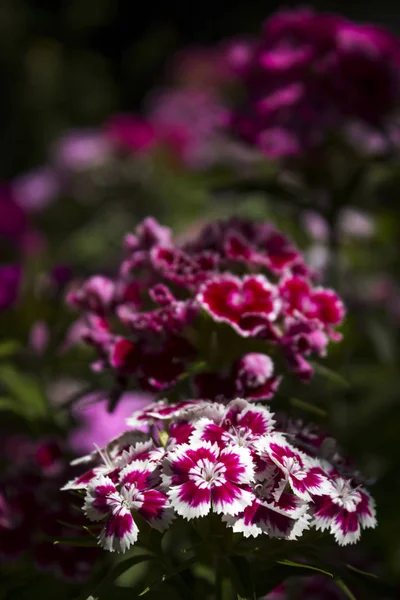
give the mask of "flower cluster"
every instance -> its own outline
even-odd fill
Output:
[[[342,302],[334,291],[313,284],[314,275],[304,262],[302,255],[288,239],[269,225],[234,218],[208,225],[194,238],[181,244],[174,244],[170,230],[148,217],[125,239],[126,255],[116,279],[96,275],[68,294],[69,303],[82,311],[81,338],[95,348],[99,359],[93,364],[96,369],[112,368],[119,382],[134,378],[141,388],[157,392],[171,389],[178,382],[191,384],[185,395],[211,399],[231,399],[239,395],[252,399],[272,398],[286,367],[304,381],[308,381],[314,373],[307,357],[326,354],[329,340],[339,340],[340,336],[335,328],[342,322],[345,310]]]
[[[111,185],[120,195],[120,186],[134,186],[139,182],[145,182],[148,174],[155,168],[156,156],[161,155],[168,161],[183,167],[198,170],[229,160],[231,143],[224,137],[222,142],[221,133],[229,122],[229,111],[210,89],[171,88],[153,91],[141,114],[119,113],[112,115],[97,129],[77,129],[67,132],[53,143],[47,163],[14,177],[7,188],[0,188],[0,238],[13,239],[27,243],[29,239],[28,216],[44,211],[61,196],[70,195],[83,205],[88,204],[88,196],[92,202],[101,203],[102,192]]]
[[[243,84],[247,96],[244,104],[233,117],[233,127],[243,138],[259,147],[266,154],[275,157],[287,157],[296,156],[321,144],[324,140],[326,133],[353,123],[379,130],[400,105],[400,41],[382,28],[373,25],[357,24],[336,15],[314,13],[311,9],[302,9],[280,11],[268,19],[260,37],[254,41],[233,43],[228,50],[228,58]]]
[[[339,466],[299,448],[295,437],[276,425],[273,413],[266,407],[237,398],[227,404],[205,401],[189,401],[173,404],[159,401],[133,414],[127,421],[132,428],[106,446],[77,461],[93,463],[88,471],[68,483],[63,489],[85,490],[84,512],[91,521],[105,521],[99,537],[100,545],[107,550],[124,552],[138,540],[138,528],[133,515],[138,514],[152,527],[162,531],[169,527],[174,518],[181,517],[189,522],[216,512],[227,528],[248,538],[262,535],[294,541],[312,526],[321,531],[329,530],[339,545],[355,544],[364,528],[374,527],[376,523],[374,501],[364,487],[355,484],[354,477],[343,474]],[[138,426],[147,429],[148,433],[137,430]]]

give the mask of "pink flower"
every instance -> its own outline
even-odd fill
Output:
[[[236,399],[228,404],[223,413],[218,416],[217,423],[206,417],[200,418],[196,424],[195,429],[191,437],[191,441],[196,443],[205,442],[215,443],[221,448],[232,446],[236,446],[245,447],[253,450],[256,441],[270,433],[273,429],[274,422],[272,413],[266,408],[257,405],[251,404],[244,400],[240,399]]]
[[[210,281],[204,285],[197,297],[199,303],[212,317],[216,321],[228,323],[242,336],[251,336],[255,329],[248,329],[242,320],[248,315],[260,315],[271,321],[275,320],[280,309],[280,302],[276,292],[276,288],[263,276],[246,276],[242,279],[229,275],[224,275]]]
[[[32,212],[41,211],[54,201],[60,195],[60,182],[55,171],[47,167],[42,167],[23,174],[14,179],[12,183],[12,189],[15,200],[18,205],[28,212]]]
[[[314,521],[316,528],[322,531],[329,529],[334,536],[339,545],[353,544],[359,540],[362,528],[374,528],[376,525],[376,518],[375,503],[367,491],[360,487],[354,488],[349,480],[334,475],[330,480],[331,489],[328,494],[315,498],[315,504]]]
[[[133,152],[147,152],[153,148],[157,141],[157,133],[151,124],[142,119],[133,116],[129,114],[120,114],[114,116],[108,120],[105,126],[105,137],[121,149]]]
[[[209,442],[203,442],[196,444],[184,444],[174,447],[169,454],[164,467],[163,483],[166,487],[168,496],[175,511],[187,520],[206,515],[211,512],[235,515],[252,502],[252,494],[244,487],[254,479],[254,469],[249,450],[243,447],[233,446],[221,450],[217,445]]]
[[[94,441],[91,446],[97,448],[87,455],[76,459],[70,464],[75,465],[94,463],[89,470],[69,481],[63,486],[62,490],[75,490],[86,489],[93,480],[100,476],[106,476],[114,481],[118,480],[121,469],[134,460],[146,456],[153,449],[154,445],[151,439],[143,432],[138,430],[136,431],[129,431],[112,438],[101,450]]]
[[[160,140],[166,148],[171,150],[173,155],[184,163],[196,168],[201,168],[209,163],[212,156],[212,143],[216,141],[218,132],[226,122],[227,115],[225,109],[214,94],[209,90],[201,89],[183,88],[162,91],[154,95],[149,104],[148,119],[157,132]]]
[[[258,38],[245,46],[237,76],[244,89],[243,100],[231,116],[231,130],[270,157],[283,159],[307,156],[317,148],[321,147],[329,132],[341,130],[344,135],[347,124],[354,122],[369,125],[377,132],[394,113],[399,102],[399,86],[400,45],[399,40],[383,29],[375,26],[353,23],[339,16],[317,13],[309,9],[280,10],[267,20]],[[235,70],[235,56],[229,45],[225,53]]]
[[[340,337],[334,328],[342,322],[345,312],[343,303],[334,291],[313,285],[314,273],[307,267],[301,254],[289,239],[269,225],[235,218],[210,224],[192,239],[176,245],[169,229],[147,217],[125,240],[126,255],[114,280],[97,274],[90,278],[68,296],[69,303],[84,313],[83,326],[78,336],[94,347],[99,357],[92,367],[98,370],[110,368],[120,383],[122,377],[127,385],[131,377],[146,390],[158,391],[171,389],[179,381],[187,378],[199,397],[230,400],[238,395],[248,398],[272,398],[280,384],[282,373],[272,371],[268,355],[272,352],[282,355],[289,367],[301,380],[308,380],[312,374],[312,368],[305,358],[314,354],[324,357],[330,340],[338,341]],[[237,349],[225,349],[227,330],[218,323],[227,324],[239,336],[265,342],[265,355],[248,351],[243,340],[237,343]],[[215,344],[221,352],[221,359],[213,372],[205,362],[215,350]],[[275,360],[275,371],[283,361]]]
[[[55,166],[63,173],[78,172],[95,167],[102,164],[110,153],[110,149],[109,144],[105,137],[102,133],[95,130],[87,129],[78,129],[70,131],[58,140],[54,145],[53,152]]]
[[[273,538],[283,538],[287,540],[294,540],[302,534],[304,530],[309,528],[310,517],[307,513],[308,504],[294,495],[283,492],[278,499],[274,498],[270,479],[254,486],[254,501],[238,515],[233,517],[229,516],[224,518],[228,526],[232,527],[234,533],[241,533],[246,537],[256,537],[263,533]]]
[[[95,521],[106,519],[106,523],[99,536],[100,545],[105,549],[111,551],[124,552],[130,548],[137,540],[139,530],[132,516],[132,510],[138,513],[153,527],[161,531],[168,526],[172,518],[172,514],[168,507],[167,497],[163,492],[153,489],[154,464],[138,460],[131,463],[121,471],[117,485],[109,477],[101,476],[92,481],[88,486],[85,500],[84,511],[90,520]]]
[[[273,376],[274,366],[270,357],[264,354],[256,353],[251,353],[242,357],[237,366],[236,377],[236,389],[238,394],[249,399],[269,399],[273,397],[278,389],[281,378]]]
[[[102,315],[108,311],[114,299],[115,289],[115,284],[108,278],[101,276],[94,276],[87,280],[80,289],[75,292],[71,292],[68,296],[68,301],[72,306],[90,311]]]
[[[288,483],[294,494],[300,498],[307,501],[311,501],[311,495],[322,495],[329,492],[330,487],[326,476],[312,462],[309,458],[287,443],[284,439],[279,436],[274,435],[268,438],[264,438],[255,442],[257,452],[262,460],[274,463],[283,476],[282,484],[275,494],[275,498],[279,499],[280,495]]]

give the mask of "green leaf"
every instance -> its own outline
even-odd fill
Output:
[[[237,594],[238,600],[256,600],[256,594],[248,560],[244,557],[240,556],[231,556],[228,560],[231,566],[230,575],[231,582]]]
[[[314,370],[316,374],[321,376],[329,380],[333,383],[341,387],[350,388],[350,383],[341,375],[335,371],[325,366],[320,364],[313,361],[309,361]]]
[[[380,578],[375,574],[364,571],[349,564],[346,564],[346,566],[349,570],[353,571],[358,574],[363,576],[372,578],[377,580]]]
[[[283,560],[278,560],[277,563],[283,565],[296,568],[307,569],[318,572],[324,575],[329,577],[334,578],[333,574],[323,569],[317,567],[313,565],[303,564],[304,563],[299,563],[285,559]]]
[[[8,363],[0,364],[0,384],[4,386],[19,405],[19,409],[13,409],[32,418],[46,415],[47,410],[47,404],[46,399],[41,389],[37,380],[31,376],[16,370],[14,366]]]
[[[343,580],[339,578],[334,578],[335,582],[338,587],[342,590],[349,600],[357,600],[355,596],[344,582]]]
[[[54,545],[63,545],[75,547],[98,547],[97,541],[92,538],[87,539],[83,537],[78,537],[74,538],[70,538],[55,539],[51,538],[49,539],[54,541],[53,542]],[[48,539],[50,538],[45,538]]]
[[[321,417],[327,417],[327,411],[319,407],[298,398],[292,397],[289,401],[293,407],[298,408],[307,412],[312,413]]]
[[[141,554],[123,560],[119,562],[103,577],[100,580],[95,586],[92,594],[96,594],[95,599],[99,600],[101,597],[102,590],[110,583],[114,581],[132,567],[146,561],[152,560],[155,558],[148,554]],[[88,596],[86,592],[75,599],[76,600],[89,600],[94,596]],[[100,597],[96,595],[100,593]]]

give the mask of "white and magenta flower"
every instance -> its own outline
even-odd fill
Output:
[[[273,415],[267,408],[249,403],[243,399],[236,399],[228,404],[223,414],[218,415],[218,422],[206,417],[200,418],[195,424],[193,433],[191,437],[191,442],[205,442],[216,443],[220,448],[224,448],[232,446],[237,446],[254,449],[254,442],[273,431],[274,422]]]
[[[328,529],[334,536],[339,545],[353,544],[359,540],[361,533],[361,529],[376,527],[376,519],[375,502],[366,490],[359,486],[355,488],[352,486],[351,481],[338,476],[333,476],[330,480],[331,489],[328,494],[315,498],[315,502],[314,523],[317,529],[324,531]]]
[[[154,447],[154,442],[146,435],[139,431],[134,431],[125,433],[110,441],[103,449],[97,449],[90,454],[73,461],[72,465],[86,464],[92,462],[101,463],[95,465],[90,469],[67,483],[62,489],[65,490],[75,490],[86,489],[91,482],[100,476],[106,476],[114,482],[118,480],[121,469],[134,460],[140,457],[147,455]]]
[[[310,525],[310,516],[307,512],[308,504],[290,492],[283,492],[278,499],[274,498],[273,491],[275,480],[271,478],[255,485],[253,501],[243,512],[236,516],[227,516],[222,519],[237,533],[243,533],[244,537],[256,537],[263,533],[271,537],[292,540],[297,539]]]
[[[119,476],[118,484],[114,483],[109,477],[101,476],[92,481],[88,487],[85,500],[84,510],[88,518],[93,521],[99,521],[107,518],[106,523],[99,536],[100,545],[106,550],[124,552],[136,542],[139,530],[133,518],[131,511],[137,512],[153,527],[162,531],[168,526],[174,516],[168,506],[168,499],[164,493],[154,488],[154,464],[139,460],[133,462],[122,470]]]
[[[244,337],[251,336],[255,330],[253,326],[249,328],[243,317],[250,315],[261,316],[273,322],[277,317],[281,306],[276,287],[263,276],[246,276],[242,279],[231,275],[222,275],[205,283],[198,295],[197,300],[204,310],[208,312],[215,321],[227,323]]]
[[[280,494],[284,491],[287,485],[291,488],[294,494],[307,501],[311,501],[313,495],[321,495],[329,493],[330,485],[327,478],[319,467],[314,464],[311,459],[291,445],[279,434],[272,434],[271,436],[262,438],[255,443],[256,449],[261,459],[266,461],[267,463],[272,461],[283,475],[282,483],[275,492],[275,498],[279,498]]]
[[[165,460],[163,482],[172,506],[178,514],[188,520],[206,515],[211,512],[234,515],[244,510],[252,502],[253,494],[247,487],[254,480],[254,468],[250,452],[246,447],[233,446],[222,449],[216,444],[208,442],[189,444],[183,444],[173,448]]]

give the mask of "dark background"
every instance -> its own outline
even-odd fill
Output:
[[[49,142],[68,127],[97,125],[113,111],[138,109],[145,92],[162,78],[166,59],[175,51],[187,45],[214,43],[227,36],[256,32],[265,18],[280,6],[301,6],[305,3],[204,1],[195,3],[178,1],[172,2],[138,2],[134,0],[0,0],[0,69],[1,77],[0,112],[0,178],[6,179],[24,170],[35,166],[45,159]],[[338,12],[360,21],[370,21],[388,26],[394,33],[400,30],[400,18],[397,2],[377,2],[315,1],[308,4],[317,9]]]

